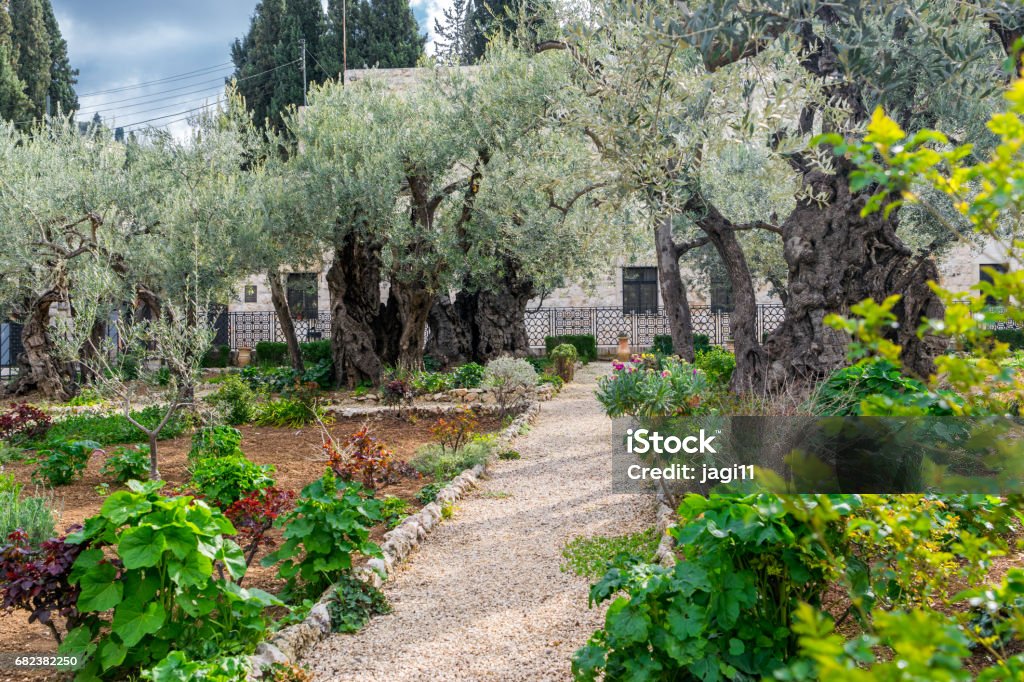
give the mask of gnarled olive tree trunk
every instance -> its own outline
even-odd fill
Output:
[[[436,296],[430,289],[407,285],[392,281],[389,293],[389,304],[392,299],[396,306],[401,327],[398,337],[396,364],[401,370],[414,371],[422,369],[425,349],[425,341],[427,322]]]
[[[679,268],[680,249],[673,239],[672,229],[673,223],[671,215],[662,220],[655,232],[655,240],[658,270],[658,277],[665,311],[668,321],[674,352],[689,362],[694,362],[695,356],[691,314],[687,297],[687,290]]]
[[[18,375],[7,385],[5,393],[18,397],[36,390],[47,399],[62,401],[69,399],[68,380],[59,362],[55,359],[54,349],[49,336],[50,316],[51,305],[67,299],[60,286],[52,288],[35,298],[28,307],[28,313],[21,332],[22,352],[17,359]]]
[[[286,293],[286,288],[282,280],[282,274],[275,269],[268,272],[267,277],[271,294],[271,300],[286,343],[292,368],[296,372],[301,375],[305,370],[300,346],[297,337]]]
[[[904,367],[923,377],[932,371],[934,358],[944,349],[942,340],[931,335],[919,340],[916,331],[922,317],[942,317],[943,305],[926,284],[939,276],[933,259],[914,255],[896,234],[894,214],[888,220],[879,213],[860,216],[868,195],[851,193],[849,186],[849,163],[839,158],[835,175],[816,170],[807,174],[805,181],[817,195],[824,193],[829,199],[825,205],[803,199],[783,224],[784,255],[789,267],[788,295],[785,304],[785,321],[766,340],[769,362],[765,379],[769,386],[780,386],[784,381],[813,382],[846,363],[847,335],[826,326],[822,320],[830,313],[847,314],[851,306],[870,297],[878,302],[897,292],[903,297],[895,312],[899,322],[892,339],[903,346]]]
[[[356,235],[350,233],[336,244],[334,256],[326,277],[331,303],[331,343],[336,382],[340,385],[354,386],[364,381],[379,382],[382,369],[375,330],[375,323],[380,311],[380,248],[365,243]]]

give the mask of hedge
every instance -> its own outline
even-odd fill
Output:
[[[548,355],[555,347],[564,343],[569,344],[575,347],[579,355],[580,360],[586,363],[597,359],[597,342],[594,335],[563,335],[559,336],[545,336],[545,347]]]
[[[1020,329],[999,329],[992,332],[993,338],[1001,342],[1007,343],[1011,350],[1019,350],[1024,349],[1024,330]]]
[[[328,340],[320,340],[300,344],[301,353],[305,362],[315,364],[322,360],[333,360],[331,348],[331,342]]]
[[[205,368],[223,368],[228,366],[230,358],[231,352],[230,346],[223,344],[222,345],[211,347],[204,355],[201,361],[201,366]]]
[[[262,365],[273,366],[284,366],[291,365],[288,356],[287,344],[283,342],[258,342],[255,347],[257,362]],[[321,340],[312,342],[300,343],[300,349],[305,363],[316,364],[320,360],[332,360],[331,345],[329,340]]]
[[[671,335],[656,335],[653,340],[652,349],[653,352],[665,355],[672,355],[674,351]],[[695,352],[704,350],[708,350],[712,347],[708,336],[704,334],[693,334]]]

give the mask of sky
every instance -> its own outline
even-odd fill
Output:
[[[51,0],[62,31],[68,43],[71,65],[80,70],[77,87],[81,109],[78,119],[89,120],[98,112],[110,126],[163,126],[176,135],[187,131],[189,111],[215,105],[223,89],[223,79],[233,71],[230,61],[230,44],[247,31],[257,0],[61,0]],[[432,41],[434,22],[451,0],[410,0],[422,32]]]

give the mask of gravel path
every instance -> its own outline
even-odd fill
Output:
[[[458,503],[454,519],[441,523],[385,588],[394,612],[377,618],[355,635],[332,635],[315,647],[304,662],[320,680],[398,681],[407,680],[569,680],[571,655],[603,620],[603,610],[587,608],[588,581],[560,570],[562,546],[577,535],[613,535],[636,531],[652,524],[651,500],[640,497],[610,494],[610,425],[593,396],[596,377],[605,369],[604,363],[595,363],[581,371],[556,399],[544,404],[531,432],[515,441],[522,460],[494,463],[489,480]]]

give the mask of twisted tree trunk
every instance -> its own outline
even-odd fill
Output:
[[[23,350],[17,359],[18,376],[6,386],[6,393],[15,396],[21,396],[37,390],[44,398],[60,401],[69,399],[68,380],[59,364],[55,359],[53,346],[49,337],[50,315],[51,304],[67,299],[61,286],[55,286],[37,297],[28,308],[28,315],[22,328],[21,337]]]
[[[655,230],[655,240],[659,282],[665,311],[668,321],[674,352],[689,362],[693,362],[695,358],[692,322],[687,296],[687,290],[679,268],[680,248],[674,241],[672,231],[672,218],[668,215]]]
[[[292,368],[296,372],[301,375],[305,370],[302,355],[291,314],[285,286],[282,282],[282,274],[276,270],[270,270],[267,274],[271,295],[271,300],[286,343]]]
[[[326,276],[331,302],[331,345],[335,368],[335,380],[340,385],[354,386],[364,381],[379,383],[382,367],[374,325],[380,312],[380,258],[379,247],[369,246],[354,234],[348,234],[335,245],[334,258]]]

